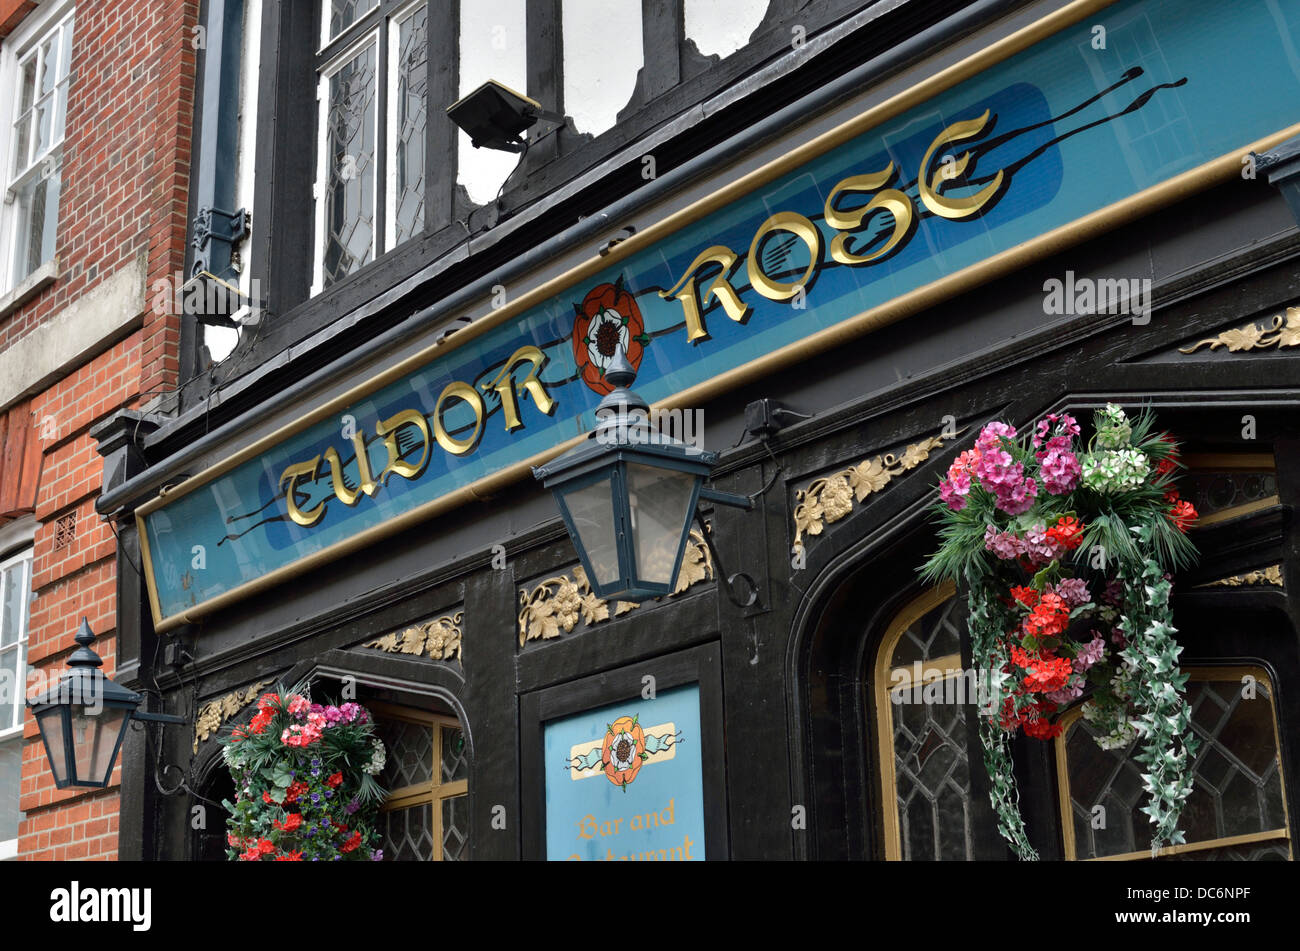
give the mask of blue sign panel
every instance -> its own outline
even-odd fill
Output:
[[[1229,27],[1217,0],[1126,0],[1104,9],[782,173],[654,242],[629,241],[630,251],[598,273],[585,272],[567,290],[479,331],[472,325],[398,379],[389,380],[259,452],[140,509],[155,622],[165,628],[264,579],[282,576],[305,559],[334,557],[363,532],[381,532],[398,517],[431,514],[449,494],[525,461],[536,461],[593,426],[592,410],[609,387],[602,374],[619,346],[638,369],[636,391],[651,402],[663,401],[832,328],[846,326],[909,292],[924,288],[1145,191],[1300,123],[1300,3],[1234,3]]]
[[[706,859],[698,684],[662,692],[654,699],[629,701],[547,722],[543,736],[546,812],[546,855],[550,860],[689,861]]]

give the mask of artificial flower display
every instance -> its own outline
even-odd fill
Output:
[[[385,751],[367,709],[353,702],[324,706],[312,702],[304,685],[262,695],[252,720],[223,739],[223,757],[238,789],[234,802],[222,802],[231,815],[227,821],[228,859],[241,861],[322,861],[383,859],[374,820],[385,795],[375,778],[385,766]]]
[[[922,571],[928,581],[950,580],[967,587],[972,655],[980,676],[981,701],[980,736],[1000,831],[1021,859],[1037,858],[1025,835],[1011,764],[1009,741],[1017,730],[1044,741],[1060,734],[1059,711],[1083,698],[1082,716],[1095,728],[1101,748],[1126,748],[1137,738],[1148,804],[1144,809],[1154,825],[1152,848],[1184,842],[1177,823],[1191,786],[1196,743],[1192,733],[1169,604],[1170,573],[1192,562],[1196,551],[1185,533],[1197,516],[1190,502],[1180,499],[1174,481],[1179,467],[1176,444],[1164,433],[1154,433],[1150,414],[1131,421],[1122,408],[1111,403],[1095,414],[1092,439],[1083,447],[1079,423],[1069,415],[1049,414],[1024,435],[1005,422],[990,422],[951,466],[939,486],[940,547]]]

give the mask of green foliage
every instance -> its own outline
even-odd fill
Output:
[[[935,504],[939,547],[920,572],[928,584],[948,580],[967,586],[972,657],[979,671],[982,703],[979,734],[999,830],[1020,859],[1037,858],[1027,839],[1012,768],[1008,741],[1020,714],[1032,706],[1025,691],[1011,689],[1017,668],[1008,660],[1011,647],[1078,657],[1078,645],[1067,637],[1037,636],[1020,625],[1028,610],[1006,596],[1013,585],[1026,585],[1040,595],[1062,580],[1098,572],[1121,581],[1124,595],[1117,611],[1094,602],[1070,609],[1069,620],[1115,617],[1128,645],[1121,655],[1092,663],[1081,680],[1093,694],[1083,708],[1103,748],[1127,747],[1135,736],[1143,741],[1135,759],[1143,767],[1148,803],[1143,809],[1154,825],[1152,850],[1184,840],[1176,825],[1191,787],[1196,741],[1193,737],[1169,603],[1170,584],[1165,574],[1194,564],[1196,549],[1171,514],[1179,465],[1174,440],[1157,430],[1150,411],[1131,421],[1120,407],[1111,404],[1095,414],[1093,439],[1077,458],[1083,473],[1072,489],[1057,496],[1041,490],[1021,513],[1002,502],[970,472],[971,488],[952,504]],[[1009,533],[1021,539],[1068,516],[1084,524],[1080,545],[1046,564],[1012,560],[1013,553],[988,551],[985,533]],[[1041,487],[1049,484],[1027,436],[1003,437],[991,441]],[[944,481],[943,491],[952,491],[955,482]]]
[[[312,703],[306,683],[285,691],[282,686],[258,699],[258,711],[249,724],[237,727],[223,741],[223,756],[238,791],[234,802],[222,802],[228,813],[228,859],[248,861],[370,860],[379,858],[379,834],[375,828],[377,810],[386,795],[374,777],[383,767],[384,753],[368,711],[354,703],[325,706]]]

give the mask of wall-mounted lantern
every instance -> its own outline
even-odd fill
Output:
[[[167,724],[183,724],[187,722],[183,717],[139,711],[143,696],[119,685],[103,674],[101,658],[90,648],[95,638],[84,616],[75,637],[78,647],[68,659],[69,671],[62,676],[57,686],[27,702],[35,717],[57,788],[78,787],[102,788],[108,785],[127,727],[132,719]]]
[[[608,601],[639,602],[673,592],[693,519],[700,521],[696,504],[701,500],[752,510],[753,499],[704,487],[718,456],[653,430],[646,401],[628,389],[637,374],[620,349],[604,376],[616,388],[602,399],[595,412],[597,424],[584,443],[532,471],[552,493],[595,595]],[[751,580],[748,600],[738,600],[730,588],[737,575],[728,578],[727,593],[736,604],[750,606],[757,598]],[[721,575],[726,576],[703,522],[699,526]]]

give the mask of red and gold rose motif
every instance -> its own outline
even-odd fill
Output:
[[[635,779],[643,763],[647,759],[645,735],[636,718],[623,716],[609,726],[602,745],[602,758],[605,773],[610,782],[625,789]]]
[[[574,357],[584,383],[598,394],[604,395],[615,389],[603,377],[619,348],[623,349],[633,368],[639,368],[645,346],[651,339],[645,334],[643,320],[634,296],[625,290],[621,275],[616,282],[601,284],[589,291],[581,304],[574,304],[576,317],[573,335]]]

